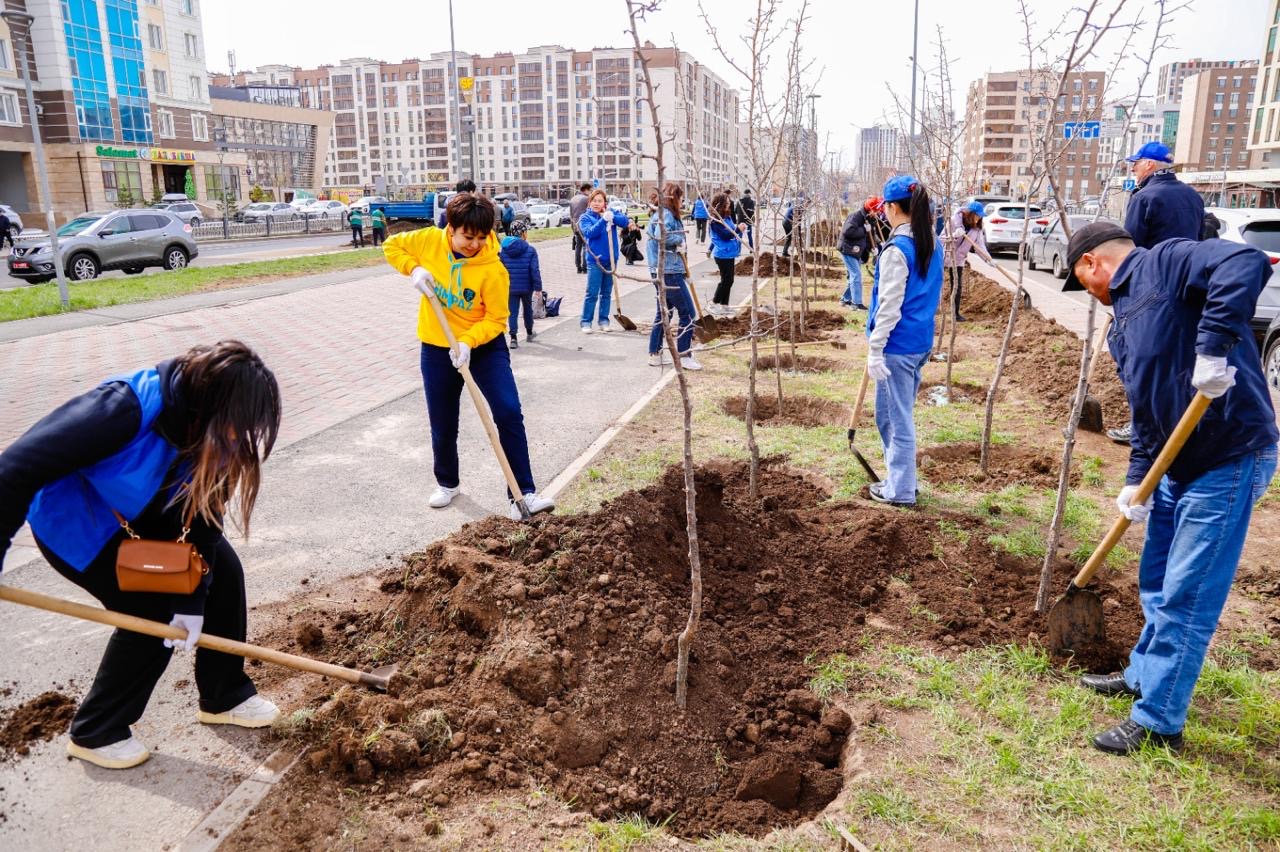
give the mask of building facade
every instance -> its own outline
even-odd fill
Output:
[[[0,65],[0,152],[5,200],[21,211],[38,212],[51,205],[59,222],[84,211],[141,203],[167,193],[188,193],[203,201],[207,199],[200,171],[219,162],[210,133],[210,112],[199,0],[25,0],[25,11],[34,16],[28,55],[41,114],[39,118],[50,173],[51,199],[38,197],[29,119],[14,72]],[[28,43],[27,34],[6,29],[0,32],[11,55],[14,42]],[[7,93],[17,94],[20,105],[15,116]]]
[[[1189,171],[1220,170],[1246,170],[1262,166],[1262,152],[1248,149],[1249,134],[1258,78],[1258,63],[1254,61],[1241,61],[1210,70],[1205,70],[1184,80],[1174,160],[1182,168]]]
[[[964,179],[970,192],[998,193],[1020,198],[1033,193],[1047,194],[1049,188],[1042,175],[1041,149],[1047,139],[1053,179],[1064,203],[1073,203],[1100,193],[1106,176],[1100,158],[1100,136],[1087,133],[1067,133],[1067,125],[1100,121],[1106,117],[1104,72],[1075,71],[1066,79],[1064,92],[1054,101],[1059,88],[1057,75],[1018,71],[987,74],[970,85],[966,112],[971,118],[964,135],[962,159]]]
[[[394,63],[359,57],[308,70],[276,65],[213,79],[219,85],[283,84],[298,87],[302,106],[333,112],[333,127],[324,164],[324,187],[333,194],[353,196],[371,192],[413,195],[452,184],[462,175],[472,177],[483,191],[566,197],[577,183],[591,179],[620,194],[635,194],[656,183],[656,141],[647,104],[642,100],[640,66],[631,49],[602,48],[584,52],[547,44],[516,54],[474,55],[458,52],[456,73],[448,51]],[[677,136],[667,147],[667,177],[690,185],[720,185],[733,179],[737,162],[738,100],[736,92],[687,53],[646,45],[644,53],[655,81],[659,123]]]
[[[876,193],[886,180],[901,169],[905,147],[903,134],[895,128],[877,125],[869,128],[862,128],[858,136],[856,175],[859,184]]]
[[[257,187],[279,201],[292,201],[296,195],[315,197],[324,191],[324,169],[333,128],[333,112],[301,107],[301,91],[294,86],[262,84],[242,87],[210,87],[211,109],[211,134],[219,151],[242,156],[245,166],[208,166],[204,170],[208,196],[216,199],[222,191],[231,202],[247,199],[252,187]]]
[[[1262,154],[1266,165],[1280,164],[1280,51],[1277,44],[1280,33],[1280,0],[1271,0],[1262,32],[1264,41],[1261,47],[1259,73],[1262,80],[1256,92],[1249,136],[1249,146],[1251,150]]]

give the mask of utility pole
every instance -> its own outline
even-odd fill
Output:
[[[453,101],[454,127],[454,148],[458,171],[458,181],[462,180],[462,158],[461,137],[462,131],[461,122],[459,77],[454,36],[454,26],[453,1],[449,0],[448,6],[449,16],[451,71],[451,81]]]
[[[910,112],[910,135],[909,144],[913,146],[916,134],[916,117],[917,71],[919,0],[915,0],[914,7],[912,62],[912,78]]]
[[[47,232],[48,231],[61,304],[64,309],[69,308],[69,292],[60,255],[48,175],[31,75],[27,60],[27,47],[33,47],[31,40],[31,27],[35,19],[33,15],[13,10],[4,10],[0,15],[13,29],[13,24],[21,24],[25,34],[25,42],[20,50],[15,40],[14,50],[18,55],[22,75],[24,82],[29,119],[33,135],[39,187],[44,200]]]

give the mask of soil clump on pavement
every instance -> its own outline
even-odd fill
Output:
[[[847,424],[851,413],[850,409],[833,401],[810,396],[790,394],[784,396],[780,412],[777,397],[773,395],[756,395],[754,416],[757,422],[766,425],[782,425],[807,427],[830,426],[843,426]],[[747,396],[734,396],[721,401],[721,411],[745,422]]]
[[[767,371],[776,369],[793,370],[805,373],[814,373],[831,372],[840,368],[841,364],[834,360],[826,358],[806,356],[797,356],[793,359],[791,353],[783,353],[780,357],[769,355],[758,358],[757,364],[758,369]]]
[[[674,466],[653,486],[621,495],[592,514],[543,517],[526,526],[495,517],[472,523],[384,575],[381,595],[325,625],[327,656],[341,664],[369,667],[395,659],[402,666],[386,696],[350,687],[317,698],[292,729],[310,748],[305,762],[226,847],[241,850],[284,837],[295,846],[315,846],[343,831],[339,809],[311,806],[359,788],[365,813],[385,808],[409,825],[435,819],[424,811],[470,796],[536,785],[600,819],[637,812],[688,838],[729,831],[755,836],[813,817],[841,790],[843,748],[853,722],[808,691],[815,663],[839,651],[858,654],[858,637],[870,619],[941,650],[1036,640],[1044,627],[1032,608],[1040,566],[990,549],[980,520],[958,513],[947,518],[975,534],[966,544],[940,533],[939,518],[857,502],[830,502],[824,485],[769,459],[761,469],[759,500],[748,499],[746,463],[721,461],[698,468],[697,489],[705,596],[701,628],[693,643],[687,709],[678,711],[673,697],[676,641],[690,605],[682,471]],[[1123,617],[1110,623],[1112,642],[1091,651],[1100,670],[1111,671],[1137,636],[1138,623]],[[1134,592],[1102,583],[1099,592],[1120,614],[1139,612]]]
[[[0,761],[28,754],[33,743],[51,739],[66,732],[77,708],[77,701],[63,694],[55,691],[47,691],[17,706],[0,721]]]
[[[1044,448],[994,444],[990,448],[989,471],[984,475],[980,468],[980,442],[964,442],[920,448],[917,452],[917,461],[922,477],[935,484],[966,482],[980,484],[983,490],[997,490],[1008,485],[1021,484],[1037,488],[1057,488],[1058,472],[1061,459],[1055,452]],[[1074,462],[1070,478],[1071,487],[1078,486],[1080,474]]]

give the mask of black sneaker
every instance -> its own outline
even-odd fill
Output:
[[[1131,423],[1119,428],[1108,430],[1106,434],[1109,439],[1118,444],[1127,445],[1131,444],[1132,432],[1132,425]]]
[[[869,310],[869,308],[866,304],[860,303],[855,303],[852,307],[856,310]]]
[[[872,499],[877,502],[897,507],[915,507],[915,502],[903,502],[890,500],[883,495],[884,482],[879,482],[873,483],[869,486],[869,492]]]
[[[953,318],[955,322],[959,323],[962,322],[968,322],[967,318],[961,315],[955,315]]]
[[[1140,749],[1145,744],[1167,747],[1175,752],[1181,751],[1184,743],[1183,734],[1164,735],[1150,731],[1132,720],[1126,720],[1120,724],[1095,736],[1092,741],[1097,749],[1112,754],[1127,755]]]
[[[517,336],[515,335],[511,335],[510,340],[510,349],[518,349],[519,346]]]
[[[1080,677],[1079,684],[1084,687],[1104,695],[1128,695],[1138,699],[1142,696],[1140,690],[1130,687],[1125,680],[1123,673],[1112,673],[1114,674],[1102,675],[1087,674]]]

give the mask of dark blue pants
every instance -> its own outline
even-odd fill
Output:
[[[471,374],[489,405],[506,456],[522,492],[527,495],[536,491],[530,463],[522,411],[505,338],[499,337],[472,350],[470,364]],[[421,344],[420,360],[431,431],[434,461],[433,470],[438,485],[455,489],[460,483],[459,462],[457,444],[460,410],[460,398],[464,389],[464,381],[460,372],[452,366],[447,348]]]
[[[678,312],[680,320],[676,330],[677,338],[677,350],[682,356],[690,352],[694,330],[695,311],[693,303],[685,282],[685,276],[681,273],[669,273],[664,275],[669,316],[672,310]],[[664,343],[664,327],[669,318],[663,316],[663,311],[659,300],[649,342],[649,354],[661,353]],[[659,298],[655,288],[655,298]]]
[[[533,333],[533,307],[532,303],[533,293],[532,291],[520,294],[509,294],[509,333],[514,337],[518,331],[520,310],[523,306],[524,320],[524,325],[527,333]]]

